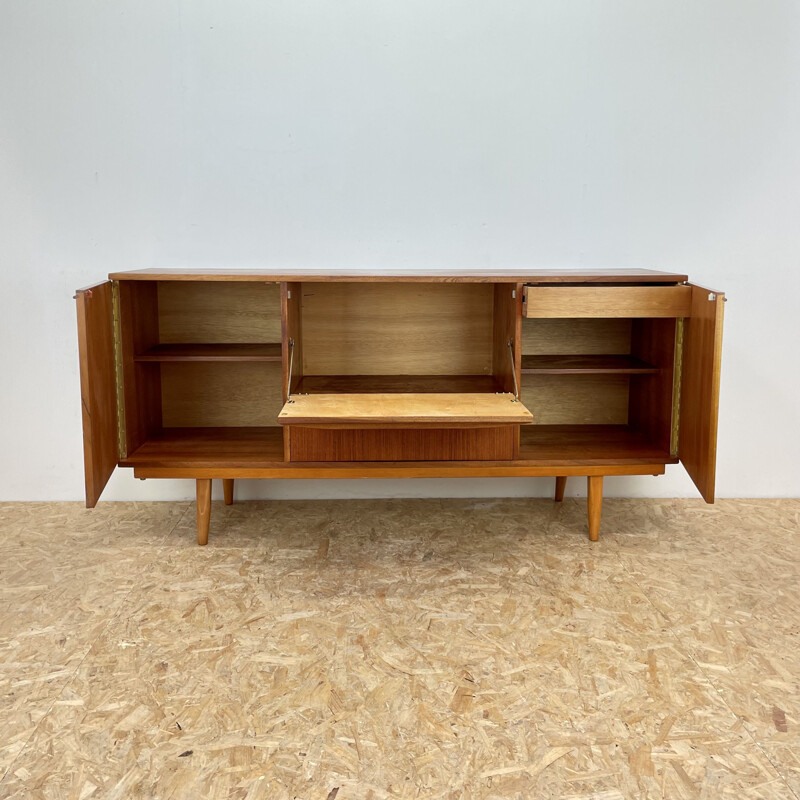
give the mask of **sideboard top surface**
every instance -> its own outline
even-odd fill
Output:
[[[560,269],[471,271],[467,270],[384,270],[373,272],[362,270],[326,270],[318,269],[277,271],[246,269],[148,269],[114,272],[108,276],[113,280],[205,281],[239,281],[268,282],[300,281],[309,282],[411,282],[546,283],[679,283],[688,280],[688,275],[647,269],[614,269],[568,270]]]

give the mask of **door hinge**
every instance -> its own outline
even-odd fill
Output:
[[[685,321],[682,317],[676,319],[674,365],[673,382],[671,428],[670,449],[670,454],[673,458],[678,457],[682,378],[683,356],[684,328]]]
[[[118,441],[118,454],[120,459],[127,458],[127,453],[123,380],[122,357],[121,319],[120,308],[119,282],[114,280],[112,284],[112,326],[114,350],[114,366],[117,407]]]

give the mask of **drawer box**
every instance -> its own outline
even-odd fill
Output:
[[[670,286],[524,286],[523,315],[529,318],[584,318],[588,317],[609,318],[617,317],[631,318],[686,317],[691,316],[691,304],[692,290],[690,286]]]

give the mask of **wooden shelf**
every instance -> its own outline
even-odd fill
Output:
[[[659,372],[658,368],[630,355],[523,355],[521,359],[522,367],[521,374],[569,374],[573,375],[590,374],[646,374]]]
[[[497,381],[492,375],[337,375],[333,376],[304,376],[295,389],[295,393],[324,394],[427,393],[491,393],[500,389]]]
[[[534,463],[579,464],[594,465],[602,463],[628,464],[657,462],[666,463],[677,463],[677,459],[671,456],[668,451],[653,445],[644,436],[627,425],[529,425],[521,428],[519,460]]]
[[[134,361],[145,362],[281,362],[281,343],[220,343],[182,344],[159,344],[134,357]]]
[[[121,466],[142,467],[205,467],[222,465],[226,467],[254,467],[284,462],[283,449],[283,428],[274,427],[164,428],[121,462]]]
[[[295,395],[283,408],[278,417],[279,425],[322,425],[348,427],[371,426],[412,426],[451,427],[483,425],[504,425],[526,424],[532,422],[532,416],[522,403],[514,402],[512,394],[482,393],[375,393],[371,394],[335,394]]]
[[[121,462],[121,466],[143,468],[209,468],[213,467],[255,469],[285,464],[283,454],[283,428],[274,427],[191,428],[164,428]],[[667,452],[652,445],[640,434],[625,425],[526,425],[520,428],[520,458],[505,463],[531,466],[564,465],[572,467],[611,464],[631,465],[657,463],[678,463]]]

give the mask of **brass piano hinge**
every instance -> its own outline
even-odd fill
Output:
[[[684,326],[684,318],[676,318],[673,384],[671,428],[670,453],[673,458],[678,456],[679,432],[683,358]]]
[[[117,401],[118,447],[119,459],[127,458],[126,434],[122,361],[122,347],[120,305],[119,286],[118,281],[112,281],[112,321],[114,353],[116,397]]]

